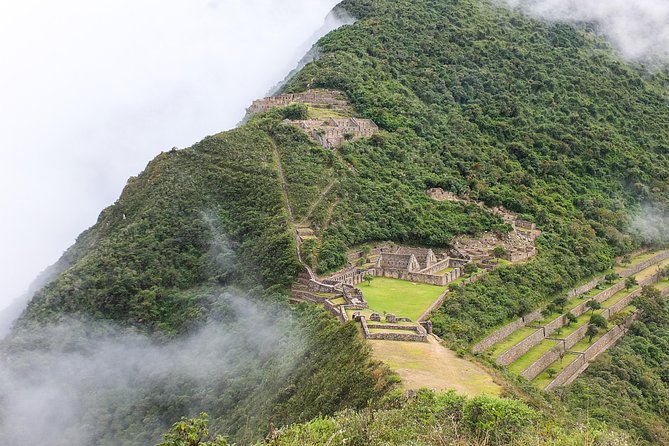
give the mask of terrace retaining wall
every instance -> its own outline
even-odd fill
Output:
[[[550,390],[554,388],[571,382],[586,369],[590,362],[617,342],[628,330],[633,321],[638,318],[640,313],[638,311],[628,317],[622,325],[618,325],[610,330],[583,352],[577,360],[570,364],[564,369],[546,386],[545,390]]]
[[[527,326],[541,317],[541,310],[537,310],[516,320],[502,327],[491,334],[472,347],[472,351],[475,353],[481,352],[486,350],[505,339],[516,331]]]
[[[544,328],[541,327],[524,339],[501,354],[500,354],[496,360],[497,364],[504,366],[509,365],[540,342],[546,337]]]
[[[655,255],[643,262],[639,264],[629,268],[619,274],[623,277],[628,277],[637,273],[653,265],[669,258],[669,250],[665,250]]]

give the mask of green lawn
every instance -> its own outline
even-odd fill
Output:
[[[558,341],[544,340],[515,361],[509,366],[509,370],[516,374],[520,374],[525,369],[537,360],[552,348],[558,344]]]
[[[336,118],[340,118],[353,116],[350,110],[344,108],[340,109],[323,107],[316,106],[312,104],[308,104],[308,115],[310,119],[322,119],[331,117]]]
[[[635,257],[630,260],[632,261],[628,264],[620,265],[615,266],[614,270],[617,274],[633,266],[637,265],[642,262],[649,259],[658,253],[658,251],[652,251]]]
[[[540,388],[545,388],[554,378],[548,377],[548,370],[551,369],[555,370],[557,376],[560,372],[567,366],[577,359],[578,355],[566,354],[563,359],[555,362],[545,370],[541,374],[537,376],[533,382]]]
[[[662,281],[656,284],[655,283],[655,288],[659,289],[661,291],[668,287],[669,287],[669,279],[666,279]]]
[[[393,313],[399,317],[407,317],[415,322],[420,316],[447,288],[437,286],[381,277],[375,277],[370,284],[363,283],[358,286],[362,290],[365,299],[369,304],[370,309],[383,314],[384,311],[388,313]]]
[[[495,357],[499,355],[518,343],[537,330],[538,329],[526,327],[515,331],[508,337],[501,342],[495,345],[495,347],[492,353]]]

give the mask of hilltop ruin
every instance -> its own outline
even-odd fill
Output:
[[[303,104],[307,106],[309,111],[309,119],[299,120],[285,120],[284,122],[302,129],[316,142],[326,148],[333,149],[346,141],[369,137],[378,132],[379,128],[372,120],[354,117],[353,110],[343,93],[333,90],[314,89],[299,93],[294,93],[265,98],[254,101],[248,110],[251,114],[266,112],[277,107],[284,107],[294,104]]]

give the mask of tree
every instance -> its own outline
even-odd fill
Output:
[[[230,446],[225,438],[221,436],[217,436],[210,440],[210,434],[207,426],[208,418],[208,414],[202,412],[198,418],[188,418],[182,417],[180,421],[176,422],[164,437],[164,441],[156,446]]]
[[[665,266],[660,272],[660,277],[663,278],[669,278],[669,266]]]
[[[628,314],[625,314],[625,312],[619,312],[610,317],[612,318],[610,318],[609,322],[615,326],[618,326],[623,324]]]
[[[374,276],[370,274],[365,274],[363,278],[364,282],[368,285],[366,286],[370,286],[372,281],[374,280]]]
[[[608,284],[612,284],[621,277],[620,276],[620,275],[616,273],[612,273],[605,275],[604,281]]]
[[[601,309],[601,304],[597,301],[593,299],[586,303],[586,307],[590,309],[592,314],[595,310],[597,310]]]
[[[588,325],[588,326],[587,330],[585,334],[589,339],[589,343],[592,343],[592,339],[599,333],[599,330],[597,326],[593,325]]]
[[[564,310],[565,305],[567,304],[568,300],[566,296],[558,296],[553,302],[554,307],[560,311],[561,312],[565,311]]]
[[[593,314],[590,319],[589,324],[590,325],[594,325],[599,328],[607,328],[608,324],[607,320],[602,316],[599,314]]]
[[[504,257],[508,254],[506,249],[502,246],[496,246],[493,251],[492,253],[494,258],[499,259]]]
[[[638,285],[638,282],[634,276],[631,276],[627,278],[625,282],[625,289],[628,290]]]
[[[463,272],[466,274],[472,274],[476,272],[479,268],[478,264],[473,262],[472,262],[465,264],[463,268]]]
[[[550,368],[546,371],[549,378],[554,378],[557,374],[557,373],[556,369],[552,368]]]
[[[577,322],[578,319],[577,316],[570,312],[568,312],[566,316],[567,322],[567,324],[565,325],[569,326],[573,323]]]

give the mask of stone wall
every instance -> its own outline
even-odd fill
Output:
[[[496,360],[497,364],[505,366],[510,364],[540,342],[546,337],[543,326],[524,339],[501,354]]]
[[[585,370],[591,361],[614,344],[627,332],[632,322],[641,314],[637,311],[626,319],[624,324],[620,326],[616,326],[610,330],[583,352],[579,359],[568,366],[549,383],[545,390],[550,390],[554,388],[568,383],[572,381]]]
[[[413,282],[424,283],[433,285],[444,286],[462,276],[462,269],[457,268],[447,274],[440,276],[430,274],[426,274],[414,272],[410,272],[399,270],[376,268],[375,272],[377,276],[399,279]]]
[[[605,301],[620,291],[624,289],[625,285],[624,281],[621,281],[595,295],[592,299],[600,303]],[[573,308],[571,312],[578,317],[580,316],[589,310],[587,306],[587,301],[586,301]]]
[[[568,298],[571,299],[582,294],[586,293],[597,286],[604,280],[603,277],[597,277],[589,282],[568,292],[567,295]]]
[[[619,274],[623,277],[628,277],[637,273],[653,265],[669,258],[669,250],[665,250],[660,252],[649,259],[635,266],[629,268]]]
[[[536,256],[537,254],[536,247],[526,251],[512,251],[507,254],[506,259],[511,262],[518,262],[526,260]]]
[[[433,274],[440,271],[445,269],[451,267],[451,258],[447,258],[445,259],[440,261],[426,268],[419,271],[419,273],[432,275]]]
[[[415,333],[421,333],[425,330],[421,327],[416,325],[405,325],[383,324],[377,324],[367,323],[368,329],[396,330],[405,331],[411,331]]]
[[[584,354],[579,353],[577,359],[568,365],[547,385],[545,389],[546,391],[550,390],[555,387],[565,384],[570,378],[584,369],[587,365],[587,361]]]
[[[634,291],[630,293],[611,307],[607,308],[602,311],[602,316],[607,319],[610,319],[611,316],[621,311],[631,303],[633,299],[641,294],[642,290],[643,289],[639,288]]]
[[[547,368],[554,362],[558,360],[563,355],[565,351],[563,343],[559,343],[520,373],[520,375],[529,380],[532,380]]]
[[[473,353],[478,353],[489,349],[489,348],[505,339],[516,331],[528,325],[541,317],[541,310],[537,310],[516,320],[502,327],[491,334],[472,347]]]
[[[383,325],[368,325],[365,317],[361,316],[359,319],[364,337],[369,340],[389,340],[398,341],[421,342],[427,342],[427,332],[420,326],[409,327],[405,326],[400,329],[398,325],[395,329],[398,330],[415,329],[415,333],[371,333],[369,328],[379,328],[386,329],[390,327]]]
[[[516,320],[502,327],[491,334],[472,347],[472,351],[476,353],[484,351],[490,348],[494,345],[502,341],[519,329],[523,328],[541,318],[541,310],[535,310],[535,311]],[[589,291],[600,283],[604,279],[600,277],[593,280],[583,285],[568,292],[567,295],[570,299]]]
[[[372,340],[387,340],[396,341],[419,342],[427,342],[427,334],[400,333],[370,333],[367,337],[367,339]]]

